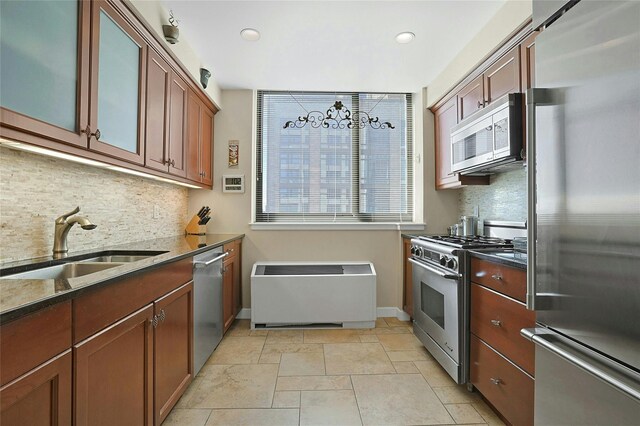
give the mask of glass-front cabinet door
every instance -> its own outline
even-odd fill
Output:
[[[146,76],[146,54],[147,46],[143,39],[131,25],[106,1],[94,1],[92,12],[92,33],[91,90],[92,96],[90,108],[89,133],[89,148],[114,157],[141,164],[144,162],[143,121],[144,117],[143,104]]]
[[[3,135],[11,137],[11,129],[86,148],[87,138],[83,131],[86,127],[88,118],[89,63],[89,41],[90,3],[83,1],[0,1],[0,100]]]

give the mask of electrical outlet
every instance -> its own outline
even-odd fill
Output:
[[[159,205],[154,205],[153,210],[153,218],[155,219],[159,219],[160,215],[160,209]]]

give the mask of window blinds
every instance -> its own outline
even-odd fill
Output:
[[[295,92],[258,91],[256,176],[256,222],[316,223],[321,222],[410,222],[413,217],[412,103],[411,94]],[[341,101],[353,114],[357,111],[366,112],[382,121],[389,121],[395,128],[375,129],[369,126],[359,129],[354,120],[353,128],[314,127],[310,124],[300,128],[283,128],[287,121],[306,116],[309,112],[318,111],[324,114],[337,101]]]

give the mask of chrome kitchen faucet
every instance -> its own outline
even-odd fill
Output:
[[[97,225],[91,223],[87,217],[79,215],[71,216],[79,213],[80,207],[78,206],[72,211],[59,217],[55,221],[55,228],[53,252],[53,257],[57,259],[66,257],[68,252],[67,239],[68,232],[74,224],[79,223],[82,229],[87,230],[95,229]]]

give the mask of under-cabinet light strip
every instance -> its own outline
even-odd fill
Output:
[[[37,154],[74,162],[91,166],[123,173],[177,185],[195,189],[202,189],[197,186],[157,176],[134,170],[127,169],[123,167],[111,165],[106,163],[79,157],[49,149],[0,138],[0,145],[12,149],[29,152]]]

